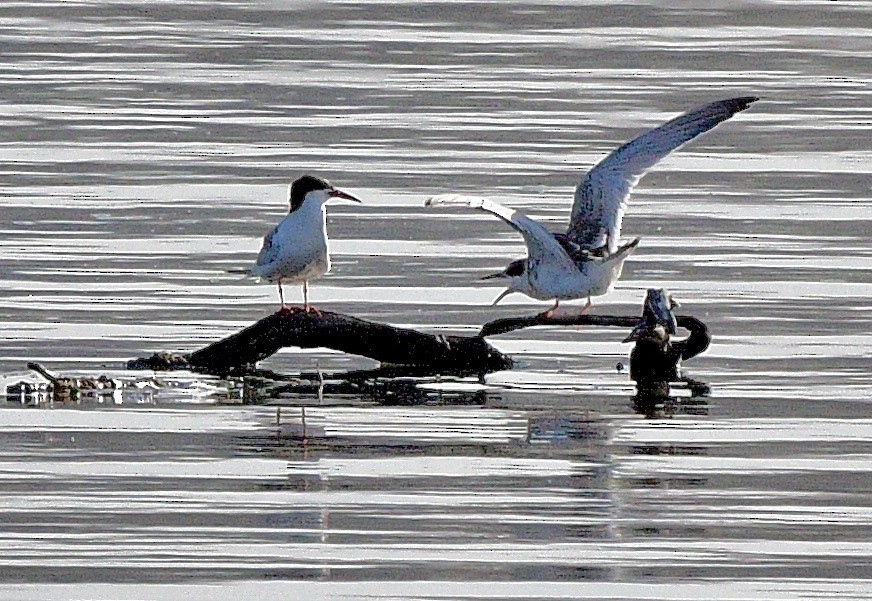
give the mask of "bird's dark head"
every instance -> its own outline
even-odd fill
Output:
[[[529,283],[525,276],[527,260],[522,259],[511,262],[507,268],[500,272],[484,276],[483,280],[500,278],[507,281],[507,289],[502,293],[493,301],[492,305],[496,305],[503,298],[509,294],[516,292],[528,293]]]
[[[304,175],[296,180],[289,186],[288,195],[288,200],[290,207],[290,212],[296,211],[305,201],[310,200],[322,204],[333,198],[342,198],[360,203],[361,201],[357,198],[336,188],[326,180],[310,175]]]
[[[526,260],[522,259],[512,261],[506,269],[500,272],[488,275],[481,278],[483,280],[501,278],[509,278],[519,277],[524,274],[526,267]]]

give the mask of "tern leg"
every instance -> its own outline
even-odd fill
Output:
[[[286,309],[283,295],[283,291],[281,278],[278,278],[277,283],[278,290],[281,304],[281,309]]]
[[[589,296],[586,303],[579,313],[580,314],[582,314],[586,312],[592,305],[591,299]]]
[[[314,313],[320,317],[321,315],[320,311],[314,307],[311,307],[308,303],[308,283],[306,279],[303,282],[304,310],[304,311],[308,313]]]
[[[559,304],[559,300],[555,299],[554,305],[545,311],[538,314],[537,317],[544,318],[550,318],[557,309]]]

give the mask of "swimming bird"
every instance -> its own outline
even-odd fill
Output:
[[[741,97],[717,101],[689,111],[637,137],[614,150],[585,174],[576,189],[567,233],[553,233],[522,213],[506,207],[484,197],[454,194],[437,195],[427,200],[425,206],[460,205],[479,209],[497,216],[521,234],[527,247],[527,259],[513,261],[506,269],[482,279],[498,278],[507,281],[507,289],[494,300],[493,306],[510,293],[519,292],[537,300],[554,300],[554,306],[540,314],[549,317],[558,307],[561,300],[588,298],[582,313],[591,306],[591,297],[602,295],[610,291],[621,274],[623,263],[639,244],[639,237],[624,245],[619,245],[622,220],[631,191],[648,169],[677,148],[748,107],[759,98],[753,97]]]
[[[329,245],[326,228],[326,203],[336,198],[360,202],[358,198],[336,188],[325,180],[305,174],[290,185],[288,191],[289,213],[263,240],[263,244],[254,266],[247,270],[247,274],[277,283],[282,310],[287,310],[284,300],[282,282],[302,283],[303,297],[303,309],[309,313],[308,294],[308,282],[327,273],[330,269]]]

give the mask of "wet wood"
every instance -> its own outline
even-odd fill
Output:
[[[690,334],[686,339],[674,340],[660,329],[651,328],[638,337],[630,354],[630,376],[637,384],[639,388],[655,388],[663,383],[678,381],[685,379],[681,372],[681,361],[692,358],[705,351],[710,344],[711,336],[705,324],[698,319],[688,316],[676,316],[678,327],[688,329]]]
[[[285,347],[313,348],[322,347],[370,358],[388,366],[401,366],[400,370],[418,374],[423,369],[428,373],[481,374],[512,368],[512,360],[489,344],[484,338],[532,326],[605,326],[631,328],[635,344],[630,358],[632,379],[639,381],[669,381],[677,377],[680,361],[705,351],[711,339],[704,324],[690,316],[672,316],[671,299],[666,291],[650,289],[641,316],[577,315],[545,317],[541,315],[502,319],[485,324],[477,336],[446,336],[397,327],[328,311],[306,312],[301,309],[279,311],[240,331],[187,355],[165,352],[128,362],[127,368],[161,370],[184,369],[223,374],[254,372],[258,363]],[[676,323],[692,332],[688,339],[672,341],[669,335]]]
[[[606,326],[635,328],[641,324],[645,326],[645,319],[641,317],[628,316],[584,315],[543,317],[539,315],[535,316],[499,319],[485,324],[479,332],[479,336],[494,336],[529,327],[540,326]],[[705,324],[691,316],[675,316],[678,326],[689,330],[691,334],[681,347],[680,359],[688,359],[705,351],[710,343],[711,337]]]
[[[506,318],[496,320],[486,323],[480,330],[478,335],[483,337],[503,334],[523,328],[538,326],[609,326],[633,328],[640,323],[641,317],[628,316],[591,315],[584,314],[572,316],[558,316],[545,317],[538,315],[526,317]]]
[[[127,364],[129,368],[174,369],[181,367],[216,373],[252,370],[257,362],[269,357],[283,347],[313,348],[322,347],[371,358],[383,364],[427,367],[459,373],[484,373],[512,367],[511,359],[494,348],[481,337],[447,336],[426,333],[365,320],[342,314],[326,311],[307,313],[301,310],[286,310],[275,313],[232,335],[187,355],[160,353],[148,358],[135,360]]]
[[[104,375],[97,377],[72,377],[58,376],[39,363],[29,361],[27,368],[39,374],[48,381],[45,391],[45,398],[49,401],[59,402],[78,401],[83,396],[101,396],[112,395],[119,385],[116,381]],[[30,395],[35,391],[31,388]],[[7,389],[7,398],[10,393]]]
[[[528,317],[502,319],[486,323],[480,331],[479,336],[490,336],[507,333],[519,329],[536,326],[607,326],[633,328],[623,342],[635,342],[630,354],[630,378],[636,382],[638,390],[668,390],[668,383],[687,379],[681,372],[681,361],[691,358],[705,351],[710,343],[711,337],[705,324],[692,316],[675,316],[671,311],[675,304],[670,294],[664,289],[648,289],[640,317],[592,315],[550,316],[539,315]],[[676,334],[676,327],[684,328],[691,334],[685,339],[673,340],[671,334]]]

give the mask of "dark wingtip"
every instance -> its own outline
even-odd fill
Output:
[[[616,254],[621,252],[625,250],[631,249],[637,247],[641,241],[641,237],[637,237],[630,242],[620,247],[616,253]]]

